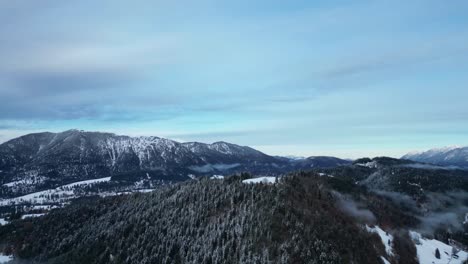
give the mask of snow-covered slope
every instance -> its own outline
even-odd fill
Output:
[[[468,258],[468,253],[455,246],[448,245],[438,240],[425,238],[419,233],[414,231],[410,231],[410,236],[416,247],[418,260],[420,264],[463,264]],[[386,251],[387,256],[394,257],[393,246],[393,236],[389,233],[377,226],[372,227],[366,226],[367,231],[378,234],[381,239]],[[383,255],[382,257],[383,261],[390,263]],[[439,252],[438,256],[436,253],[437,249]]]
[[[418,232],[411,231],[410,233],[412,238],[415,243],[418,257],[420,264],[463,264],[468,258],[468,253],[462,250],[455,248],[440,241],[434,239],[430,239],[424,238]],[[439,259],[436,255],[437,250],[439,251]]]
[[[452,146],[453,147],[436,148],[421,152],[414,152],[406,154],[401,158],[421,162],[430,163],[439,165],[448,166],[452,166],[463,167],[468,168],[468,147],[464,147]]]

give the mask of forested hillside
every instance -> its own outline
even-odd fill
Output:
[[[91,203],[87,200],[77,201],[68,207],[54,211],[42,218],[15,222],[1,229],[1,239],[7,244],[6,253],[12,253],[19,259],[33,260],[49,263],[360,263],[381,263],[381,255],[391,259],[385,252],[384,246],[377,235],[367,232],[360,221],[346,213],[339,205],[339,197],[330,189],[323,177],[307,175],[297,175],[284,178],[277,184],[245,184],[240,181],[242,177],[235,176],[225,180],[212,180],[206,179],[179,184],[147,194],[134,194],[130,196],[109,197]],[[415,250],[403,249],[399,254],[410,254],[410,259],[415,259]],[[397,263],[415,263],[410,261]]]

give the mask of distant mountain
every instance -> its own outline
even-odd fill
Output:
[[[294,167],[298,169],[317,168],[331,168],[335,167],[340,166],[350,165],[352,162],[348,160],[345,160],[334,157],[324,156],[314,156],[306,158],[294,160],[293,163],[292,161]]]
[[[198,176],[220,174],[226,175],[241,172],[247,172],[266,175],[277,175],[294,170],[321,167],[332,167],[350,163],[344,160],[330,157],[315,157],[294,161],[289,159],[270,156],[249,147],[223,142],[216,142],[212,144],[206,144],[197,142],[181,143],[172,140],[156,137],[133,137],[117,135],[111,133],[89,132],[78,130],[70,130],[60,133],[52,133],[48,132],[31,134],[11,140],[0,145],[0,197],[11,197],[60,186],[74,182],[111,176],[113,181],[137,182],[142,180],[156,182],[173,182],[186,180]]]
[[[445,166],[455,166],[459,167],[468,168],[468,147],[448,147],[444,148],[437,148],[422,152],[408,153],[401,158],[421,162],[428,163]]]

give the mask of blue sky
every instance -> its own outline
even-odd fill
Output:
[[[44,131],[60,131],[72,128],[113,132],[132,135],[155,135],[183,141],[213,142],[221,140],[254,147],[269,154],[282,155],[333,155],[346,158],[386,155],[398,157],[409,151],[449,145],[468,145],[468,1],[401,0],[383,1],[210,1],[206,0],[190,1],[120,1],[0,0],[0,125],[0,142],[31,132]]]

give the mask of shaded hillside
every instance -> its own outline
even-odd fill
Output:
[[[183,183],[151,193],[101,199],[96,202],[78,201],[66,208],[54,211],[40,219],[16,222],[0,229],[0,238],[11,245],[7,251],[23,259],[38,260],[50,263],[361,263],[381,263],[380,256],[385,254],[380,240],[374,235],[366,231],[338,207],[336,198],[322,178],[314,176],[285,177],[280,183],[272,185],[256,184],[244,184],[235,178],[228,180],[205,180]]]

